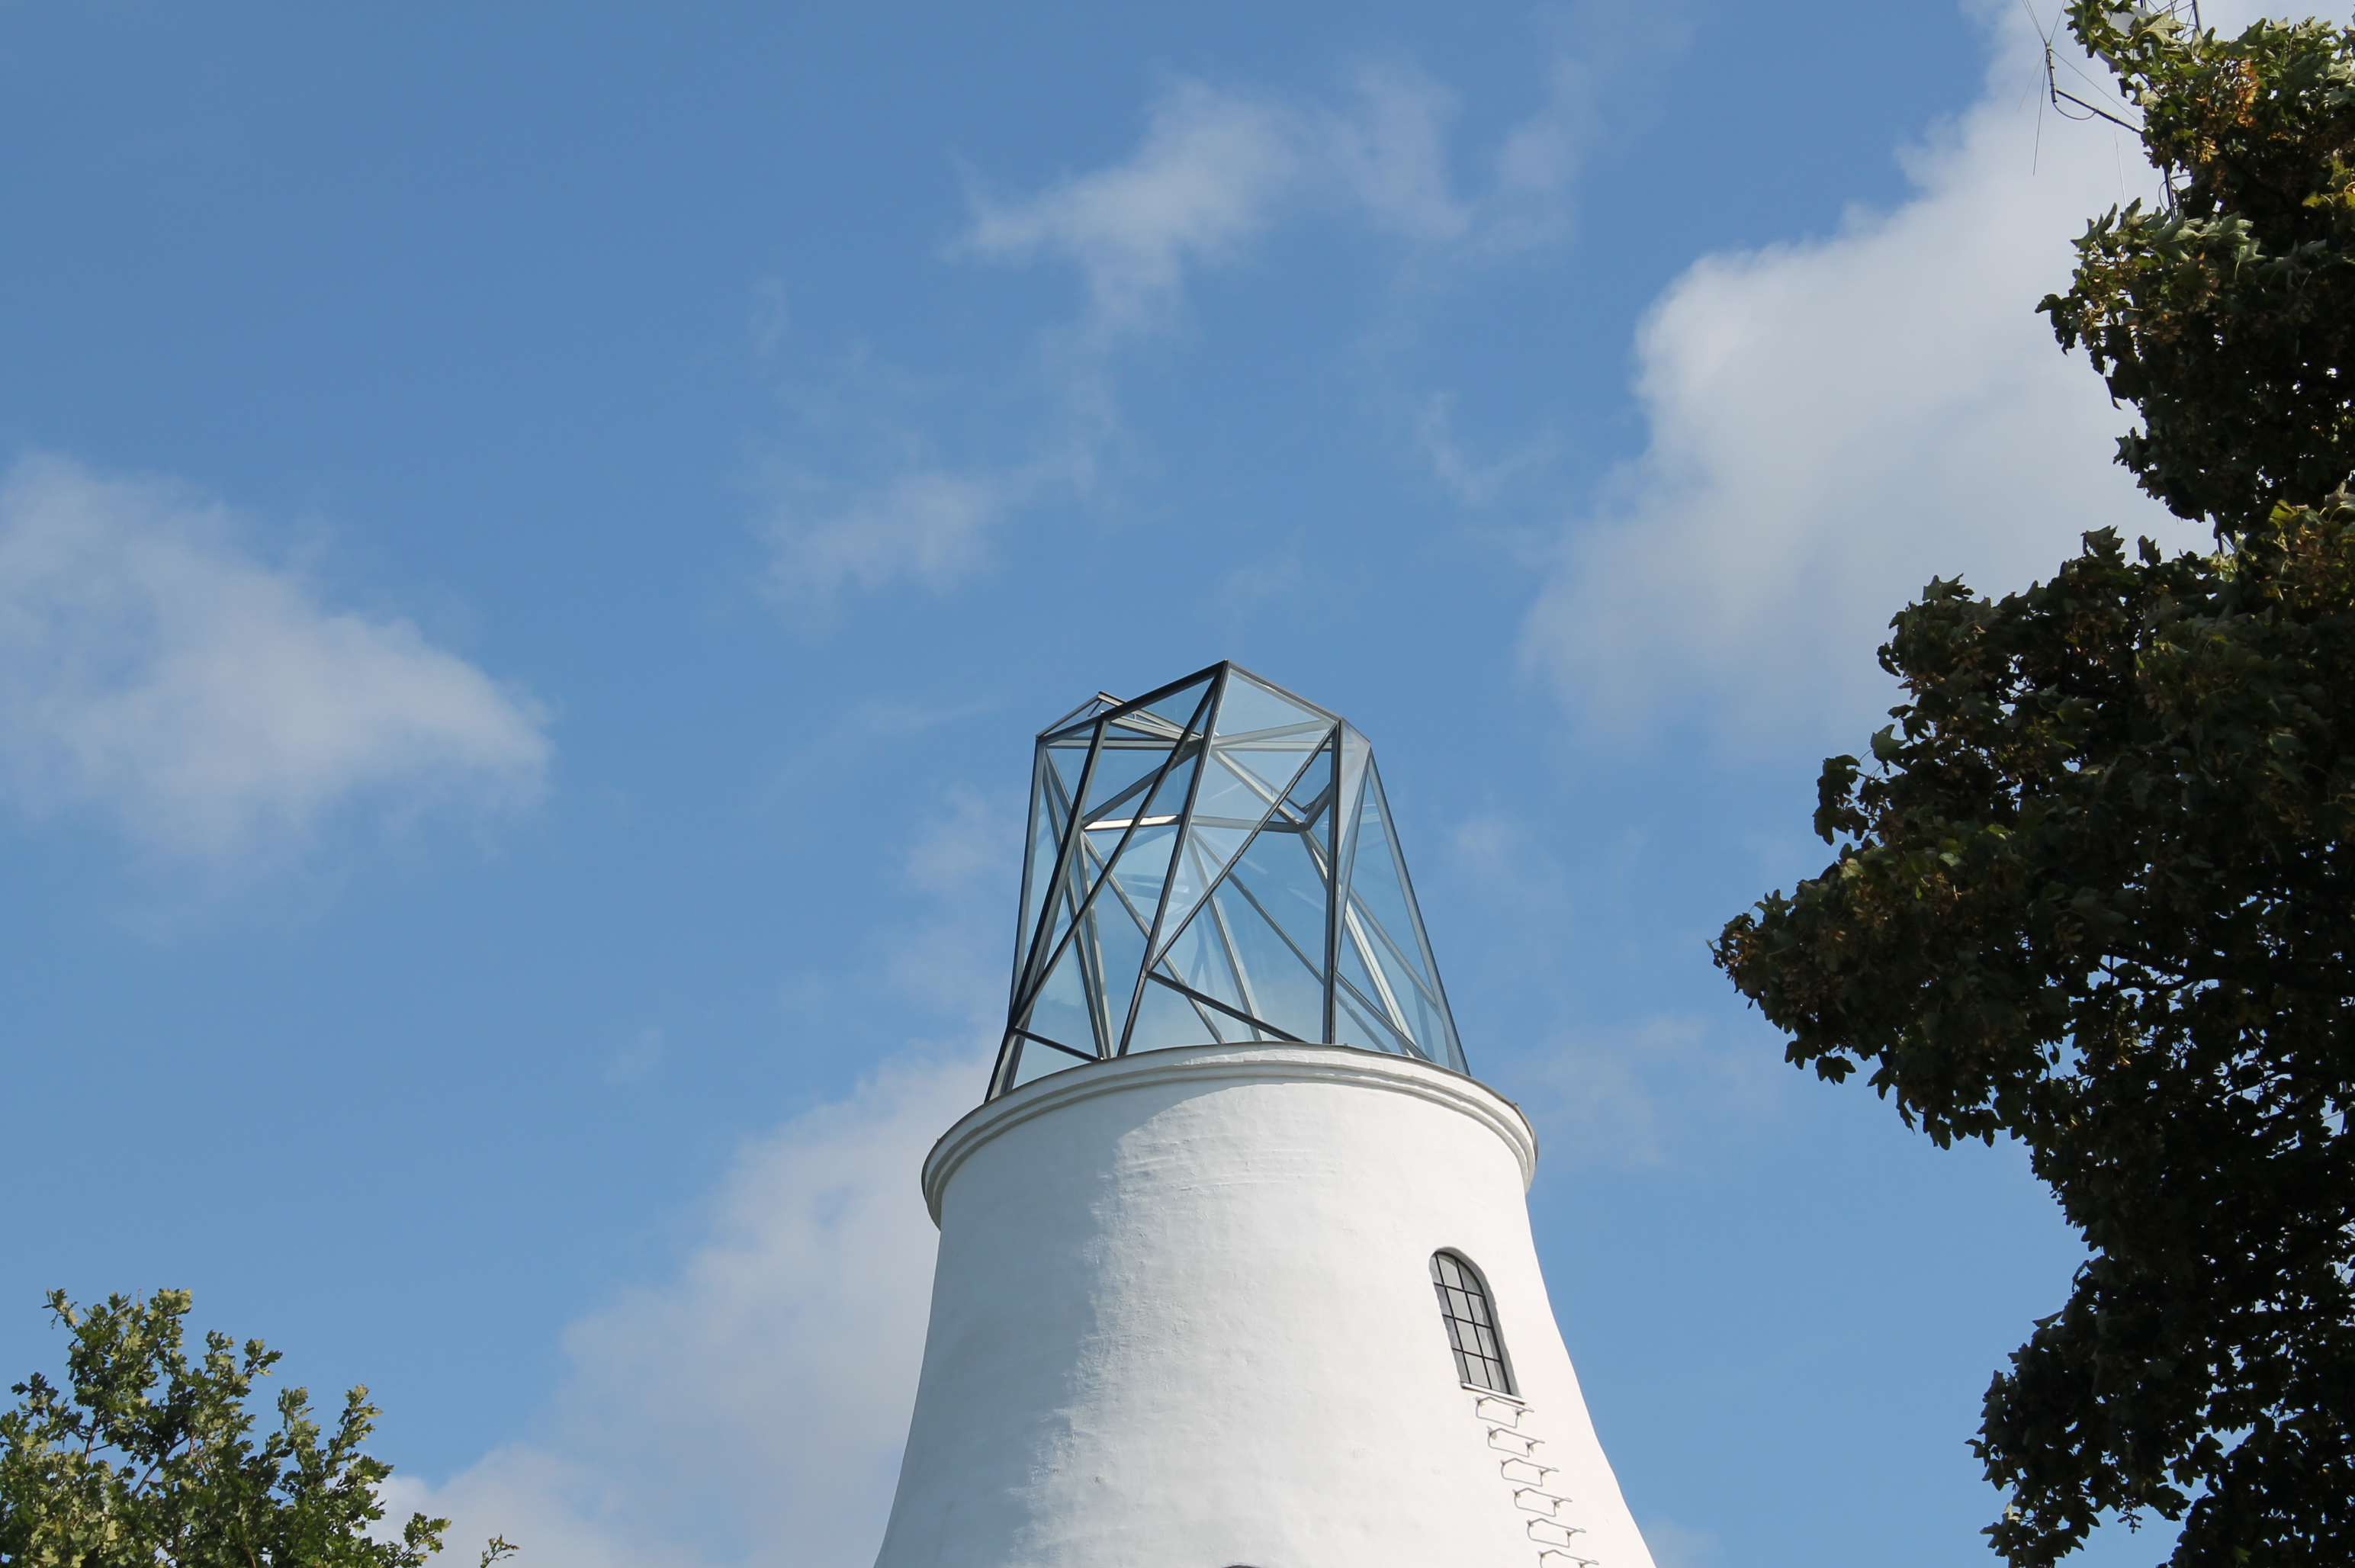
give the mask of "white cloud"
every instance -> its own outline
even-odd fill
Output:
[[[1562,196],[1594,137],[1597,115],[1593,84],[1594,66],[1576,55],[1558,55],[1550,65],[1548,96],[1541,110],[1509,133],[1497,156],[1494,207],[1508,209],[1525,209],[1532,203],[1549,206]]]
[[[938,591],[969,575],[986,558],[987,529],[1019,492],[1012,475],[967,475],[926,468],[900,474],[873,487],[832,496],[803,475],[774,485],[764,530],[773,548],[766,586],[772,597],[794,607],[823,608],[845,588],[875,589],[897,579],[910,579]]]
[[[669,1282],[627,1293],[577,1324],[565,1338],[573,1370],[538,1441],[506,1445],[438,1488],[396,1475],[386,1498],[397,1519],[414,1508],[454,1520],[446,1562],[468,1559],[493,1532],[521,1544],[518,1567],[597,1568],[757,1562],[784,1568],[836,1568],[869,1561],[880,1540],[914,1395],[937,1239],[917,1186],[921,1162],[935,1137],[978,1101],[988,1063],[977,1048],[899,1057],[843,1101],[815,1107],[747,1149],[710,1208],[700,1239]]]
[[[885,982],[896,995],[928,1002],[943,1016],[968,1017],[977,1028],[987,1027],[992,1008],[1002,1005],[1012,943],[1005,891],[1018,885],[1024,830],[1023,805],[1018,798],[989,799],[961,786],[949,791],[926,818],[913,824],[903,874],[908,883],[939,901],[936,915],[911,931],[890,937],[883,966]]]
[[[1655,1517],[1643,1522],[1641,1531],[1657,1568],[1715,1568],[1721,1560],[1721,1542],[1715,1534],[1685,1527],[1664,1518]]]
[[[824,478],[825,469],[781,464],[764,480],[769,593],[822,630],[825,608],[848,591],[870,592],[902,582],[938,591],[969,579],[987,564],[990,537],[1012,517],[1041,503],[1087,498],[1122,435],[1113,363],[1121,346],[1170,327],[1179,317],[1188,283],[1203,272],[1241,262],[1260,236],[1288,219],[1337,219],[1401,241],[1400,267],[1412,272],[1543,243],[1567,231],[1567,188],[1593,130],[1591,71],[1566,55],[1549,69],[1542,102],[1500,141],[1480,189],[1459,191],[1451,171],[1452,94],[1405,64],[1369,65],[1357,71],[1338,105],[1180,80],[1147,108],[1143,136],[1127,156],[1013,197],[975,189],[970,219],[952,253],[1009,265],[1057,261],[1076,270],[1086,301],[1073,320],[1045,325],[1036,336],[1037,371],[1050,410],[1018,461],[960,466],[936,462],[927,443],[900,424],[862,443],[869,474],[849,482]],[[813,426],[845,423],[837,398],[816,398]]]
[[[1412,432],[1416,446],[1442,486],[1465,507],[1484,507],[1531,478],[1542,474],[1557,458],[1561,443],[1553,429],[1541,429],[1499,456],[1476,456],[1456,432],[1455,412],[1457,399],[1453,393],[1440,392],[1425,395],[1412,411]]]
[[[974,218],[962,244],[974,254],[1012,261],[1053,252],[1077,263],[1087,284],[1094,325],[1106,336],[1156,325],[1171,306],[1189,268],[1231,260],[1246,239],[1268,224],[1276,202],[1303,170],[1302,116],[1295,109],[1188,80],[1180,83],[1152,107],[1140,147],[1123,163],[1065,179],[1037,195],[1007,203],[975,195]]]
[[[603,1073],[604,1082],[613,1086],[638,1083],[650,1076],[660,1065],[666,1051],[665,1031],[658,1026],[650,1026],[642,1029],[632,1042],[616,1051],[608,1058]]]
[[[539,708],[455,656],[432,645],[409,623],[328,608],[297,573],[262,562],[239,547],[232,517],[170,484],[101,476],[58,457],[23,458],[0,480],[0,785],[19,807],[38,815],[83,806],[110,813],[134,841],[174,857],[218,864],[297,848],[332,811],[360,800],[402,814],[432,804],[498,808],[531,799],[541,788],[549,751]]]
[[[1788,1071],[1747,1027],[1721,1035],[1700,1019],[1658,1013],[1623,1028],[1591,1029],[1551,1037],[1509,1061],[1517,1094],[1552,1151],[1559,1171],[1586,1168],[1640,1168],[1684,1165],[1781,1116]]]
[[[904,864],[907,880],[921,891],[969,902],[977,891],[993,896],[1002,891],[1018,870],[1023,823],[1019,807],[997,807],[967,787],[956,785],[944,795],[932,815],[911,826],[912,840]]]
[[[1365,67],[1356,76],[1354,112],[1325,112],[1303,117],[1308,156],[1303,161],[1324,167],[1376,229],[1418,240],[1444,241],[1460,238],[1474,222],[1474,209],[1451,188],[1447,126],[1456,109],[1453,95],[1422,73],[1396,65]]]
[[[1485,189],[1459,193],[1452,175],[1448,126],[1456,111],[1453,93],[1421,71],[1401,63],[1366,65],[1354,73],[1348,102],[1337,108],[1306,100],[1279,100],[1189,80],[1178,82],[1150,108],[1142,144],[1124,162],[1065,178],[1028,197],[1004,202],[976,192],[963,251],[1007,262],[1054,255],[1077,266],[1089,292],[1091,336],[1098,343],[1167,325],[1190,273],[1237,261],[1251,240],[1284,217],[1333,212],[1416,245],[1459,252],[1518,247],[1559,235],[1567,222],[1567,189],[1594,131],[1591,70],[1579,59],[1564,54],[1550,63],[1543,102],[1501,141]]]
[[[914,828],[898,875],[933,905],[920,922],[885,934],[871,968],[850,977],[858,994],[934,1003],[965,1043],[919,1045],[890,1058],[844,1098],[815,1106],[747,1146],[692,1223],[679,1263],[660,1279],[621,1293],[575,1323],[563,1337],[570,1370],[537,1430],[437,1487],[396,1475],[387,1504],[401,1519],[413,1508],[454,1520],[447,1562],[466,1562],[494,1532],[523,1546],[518,1568],[697,1568],[751,1562],[783,1568],[837,1568],[872,1562],[888,1514],[922,1353],[937,1238],[919,1189],[922,1161],[937,1137],[981,1100],[996,1037],[988,997],[1002,994],[1007,950],[999,895],[1018,856],[1020,811],[951,789]]]
[[[1698,1016],[1657,1011],[1645,1017],[1546,1032],[1519,1049],[1491,1040],[1479,1060],[1537,1124],[1553,1178],[1589,1168],[1642,1168],[1688,1164],[1782,1117],[1789,1072],[1747,1020],[1728,1027]],[[1489,910],[1497,934],[1480,958],[1494,972],[1545,973],[1561,933],[1608,926],[1608,886],[1624,879],[1641,854],[1639,840],[1624,840],[1582,871],[1562,865],[1540,836],[1508,813],[1490,809],[1455,822],[1445,838],[1441,873]]]
[[[1993,13],[1995,55],[1984,100],[1905,159],[1917,195],[1891,213],[1854,213],[1832,239],[1703,258],[1662,296],[1639,331],[1637,392],[1650,425],[1649,445],[1596,515],[1575,526],[1525,632],[1528,656],[1576,709],[1620,720],[1697,701],[1729,736],[1799,733],[1803,745],[1847,733],[1889,700],[1873,656],[1890,615],[1935,573],[2002,592],[2049,574],[2085,529],[2109,525],[2193,547],[2205,538],[2143,498],[2109,458],[2126,421],[2081,357],[2063,357],[2033,304],[2068,278],[2072,240],[2092,215],[2154,184],[2131,139],[2105,125],[2039,119],[2042,48],[2025,17],[2010,8]]]

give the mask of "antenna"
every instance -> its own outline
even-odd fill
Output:
[[[2132,111],[2055,49],[2054,32],[2037,18],[2032,7],[2029,13],[2043,45],[2049,101],[2063,118],[2083,122],[2097,118],[2139,134],[2143,128],[2140,123],[2061,86],[2059,72],[2063,66],[2084,84],[2085,90],[2105,97],[2120,110]],[[2165,24],[2170,31],[2188,27],[2196,35],[2204,31],[2198,0],[2132,0],[2109,13],[2122,26],[2133,21]]]

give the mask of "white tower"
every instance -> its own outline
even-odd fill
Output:
[[[989,1098],[943,1136],[923,1167],[923,1191],[943,1233],[923,1368],[881,1568],[1652,1568],[1591,1424],[1535,1258],[1524,1199],[1537,1147],[1518,1108],[1468,1076],[1367,744],[1344,720],[1224,663],[1132,703],[1102,697],[1040,735],[1012,1008]]]

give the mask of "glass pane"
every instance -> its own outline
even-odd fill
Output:
[[[1050,952],[1068,925],[1071,909],[1067,895],[1072,877],[1085,875],[1082,867],[1066,867],[1064,881],[1059,884],[1053,875],[1061,847],[1060,835],[1066,830],[1092,741],[1092,732],[1070,743],[1042,743],[1036,775],[1039,795],[1033,819],[1024,939],[1039,931],[1039,907],[1049,905],[1046,932],[1036,955],[1027,949],[1017,958],[1016,977],[1018,985],[1039,956]],[[1040,841],[1041,820],[1056,836],[1050,844]]]
[[[1146,821],[1156,825],[1165,820],[1174,826],[1186,806],[1201,754],[1200,742],[1195,741],[1181,746],[1176,762],[1167,771],[1145,808]]]
[[[1474,1271],[1453,1254],[1442,1252],[1432,1258],[1432,1276],[1449,1340],[1456,1360],[1462,1381],[1509,1394],[1514,1391],[1504,1360],[1504,1353],[1485,1285]]]
[[[1178,838],[1178,830],[1174,823],[1138,826],[1113,869],[1113,881],[1099,896],[1099,900],[1118,899],[1149,930],[1161,901],[1170,859]]]
[[[1296,949],[1231,879],[1211,896],[1209,913],[1231,945],[1241,970],[1241,987],[1250,999],[1248,1012],[1295,1039],[1311,1042],[1323,1037],[1323,981],[1305,952]]]
[[[1286,931],[1322,965],[1327,962],[1327,917],[1331,889],[1330,836],[1334,749],[1329,742],[1302,772],[1276,812],[1251,845],[1234,875],[1250,866],[1254,888]],[[1273,879],[1269,885],[1281,887],[1285,895],[1281,901],[1260,886],[1262,879]],[[1317,1039],[1327,1038],[1321,1028]]]
[[[1378,769],[1369,756],[1356,843],[1349,870],[1350,908],[1365,923],[1370,958],[1392,976],[1397,1008],[1417,1042],[1433,1059],[1460,1071],[1468,1071],[1395,837]]]
[[[1199,710],[1211,688],[1212,680],[1206,678],[1146,705],[1144,711],[1154,715],[1180,730],[1200,730],[1204,721]]]
[[[1031,1007],[1027,1019],[1018,1019],[1015,1026],[1092,1055],[1094,1034],[1088,995],[1082,978],[1083,958],[1079,942],[1066,946]]]
[[[1380,926],[1396,948],[1413,961],[1425,986],[1437,989],[1420,935],[1420,925],[1397,850],[1377,769],[1369,763],[1349,879],[1349,891],[1366,916]]]
[[[1087,1065],[1086,1061],[1034,1040],[1022,1040],[1018,1047],[1020,1053],[1009,1086],[1018,1087],[1054,1072]]]
[[[1177,761],[1171,765],[1169,748],[1157,748],[1146,755],[1148,765],[1120,789],[1096,803],[1086,821],[1102,852],[1108,853],[1132,822],[1174,824],[1183,806],[1196,764],[1194,748],[1180,748]],[[1099,763],[1101,773],[1117,754],[1107,748],[1107,763]]]
[[[1380,928],[1368,917],[1363,905],[1353,901],[1344,912],[1343,926],[1346,944],[1360,965],[1352,977],[1365,996],[1381,1008],[1384,1016],[1396,1027],[1406,1030],[1408,1016],[1404,998],[1417,993],[1412,977],[1401,971],[1392,955],[1393,950]]]
[[[1253,828],[1264,818],[1303,758],[1294,755],[1284,778],[1272,784],[1263,781],[1242,767],[1232,754],[1213,746],[1193,811],[1196,822]]]
[[[1164,951],[1192,919],[1205,892],[1235,853],[1251,836],[1241,828],[1196,827],[1187,833],[1167,880],[1167,895],[1159,940]]]
[[[1452,1019],[1452,1010],[1442,1008],[1439,1020],[1444,1030],[1444,1055],[1434,1052],[1434,1058],[1456,1072],[1468,1074],[1470,1071],[1466,1056]]]
[[[1229,876],[1231,882],[1292,940],[1321,983],[1327,947],[1325,873],[1308,850],[1305,834],[1279,832],[1272,826],[1252,839]],[[1321,1019],[1317,1030],[1304,1039],[1322,1039]]]
[[[1361,922],[1356,928],[1346,927],[1341,934],[1338,967],[1342,985],[1341,1001],[1353,1007],[1378,1037],[1367,1041],[1375,1049],[1426,1055],[1413,1037],[1406,1010],[1395,1005],[1395,988],[1380,968],[1369,969]]]
[[[1079,863],[1077,867],[1077,885],[1082,896],[1092,892],[1110,868],[1112,859],[1126,837],[1125,827],[1083,831],[1079,848]]]
[[[1299,774],[1285,797],[1284,818],[1316,829],[1320,851],[1329,847],[1333,775],[1333,751],[1329,741],[1322,752]]]
[[[1226,688],[1219,705],[1213,733],[1220,737],[1305,724],[1329,727],[1335,720],[1277,692],[1241,671],[1230,669]]]
[[[1137,710],[1118,720],[1107,721],[1106,731],[1108,739],[1125,744],[1140,743],[1165,747],[1179,738],[1180,731],[1178,728],[1144,710]]]
[[[1193,990],[1216,999],[1230,1008],[1248,1013],[1252,1005],[1216,920],[1207,915],[1194,923],[1170,946],[1156,968]],[[1252,1039],[1249,1027],[1225,1015],[1216,1015],[1220,1034],[1228,1039]]]
[[[1135,805],[1150,786],[1151,779],[1169,758],[1171,744],[1161,740],[1148,741],[1110,726],[1087,792],[1088,801],[1082,818],[1091,826],[1132,816]]]
[[[1157,913],[1168,878],[1171,859],[1179,839],[1178,823],[1199,753],[1182,757],[1164,772],[1149,800],[1140,796],[1128,807],[1140,815],[1108,819],[1105,826],[1088,835],[1101,846],[1099,853],[1110,853],[1125,839],[1114,869],[1114,883],[1102,897],[1116,891],[1135,907],[1148,931]]]
[[[1380,1021],[1380,1008],[1366,1001],[1346,978],[1337,997],[1337,1042],[1402,1056],[1418,1055],[1406,1041]]]
[[[1141,912],[1118,895],[1116,882],[1101,894],[1091,908],[1078,941],[1085,955],[1084,976],[1092,1010],[1091,1022],[1104,1056],[1116,1054],[1117,1042],[1125,1025],[1145,955],[1146,926],[1152,912],[1149,907]]]
[[[1346,868],[1351,863],[1357,827],[1361,816],[1363,788],[1366,771],[1370,760],[1370,748],[1365,738],[1348,724],[1341,725],[1337,738],[1339,753],[1336,820],[1339,835],[1337,849],[1339,864]]]
[[[1167,767],[1168,750],[1156,747],[1151,768],[1116,792],[1099,807],[1083,830],[1075,886],[1098,899],[1112,895],[1113,886],[1097,889],[1109,869],[1131,903],[1141,903],[1148,930],[1158,902],[1177,835],[1178,809],[1155,810],[1160,802],[1182,802],[1195,763],[1190,757]],[[1098,764],[1099,784],[1114,765],[1125,766],[1127,758],[1108,744]]]
[[[1185,844],[1169,876],[1169,894],[1160,938],[1165,945],[1191,920],[1205,893],[1273,808],[1267,798],[1250,785],[1213,752],[1210,755],[1188,825]]]
[[[1073,883],[1081,897],[1100,900],[1110,892],[1108,888],[1098,891],[1117,855],[1124,863],[1135,847],[1130,815],[1143,799],[1142,793],[1132,796],[1128,805],[1110,808],[1124,813],[1121,816],[1096,819],[1101,826],[1083,829]],[[1157,883],[1166,869],[1167,851],[1163,849],[1158,865],[1149,858],[1137,868],[1146,878]]]
[[[1420,985],[1420,976],[1407,967],[1402,957],[1380,929],[1359,916],[1354,934],[1374,964],[1380,998],[1424,1055],[1435,1061],[1448,1061],[1451,1032],[1444,1006]]]
[[[1058,804],[1051,766],[1042,752],[1035,770],[1031,816],[1027,844],[1023,891],[1017,934],[1015,965],[1018,977],[1028,955],[1028,946],[1038,930],[1039,912],[1047,899],[1066,816]]]
[[[1044,933],[1034,952],[1017,971],[1018,987],[1027,978],[1035,979],[1036,966],[1052,957],[1064,943],[1092,872],[1084,839],[1069,862],[1061,866],[1060,875],[1051,878]]]
[[[1304,763],[1329,737],[1329,727],[1213,742],[1214,751],[1264,805],[1282,797],[1296,778]]]
[[[1093,734],[1092,726],[1089,731],[1069,737],[1042,743],[1040,749],[1050,761],[1060,791],[1060,798],[1067,804],[1075,798]]]
[[[1191,1001],[1166,986],[1148,982],[1142,997],[1136,1025],[1127,1048],[1131,1052],[1249,1040],[1251,1032],[1246,1026]]]

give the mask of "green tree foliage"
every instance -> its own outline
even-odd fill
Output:
[[[2079,39],[2115,68],[2126,93],[2142,111],[2145,151],[2168,180],[2169,199],[2156,211],[2137,203],[2094,221],[2078,245],[2079,263],[2071,291],[2042,303],[2064,347],[2084,347],[2116,398],[2135,404],[2145,428],[2120,440],[2119,457],[2147,492],[2186,518],[2211,521],[2228,540],[2267,526],[2275,506],[2311,506],[2355,474],[2355,267],[2350,267],[2355,216],[2355,84],[2346,30],[2322,24],[2259,22],[2236,41],[2188,34],[2165,16],[2140,17],[2080,0],[2070,14]]]
[[[2089,1248],[2068,1298],[1992,1381],[1974,1449],[2010,1502],[1988,1535],[2009,1563],[2036,1568],[2068,1556],[2105,1513],[2182,1521],[2175,1565],[2346,1565],[2355,1551],[2355,35],[2330,25],[2262,23],[2232,39],[2081,0],[2071,27],[2116,72],[2170,196],[2096,219],[2080,242],[2073,288],[2043,302],[2063,347],[2083,346],[2142,421],[2118,455],[2151,496],[2216,529],[2218,552],[2169,558],[2102,530],[2049,581],[1992,602],[1940,581],[1898,614],[1881,657],[1906,694],[1870,752],[1826,763],[1815,827],[1838,854],[1824,872],[1730,923],[1714,951],[1733,982],[1790,1038],[1788,1059],[1838,1083],[1858,1072],[1934,1139],[2018,1137]]]
[[[37,1373],[12,1389],[21,1403],[0,1416],[0,1564],[18,1568],[417,1568],[439,1549],[448,1521],[412,1515],[395,1541],[368,1532],[384,1515],[376,1492],[392,1467],[361,1450],[378,1414],[362,1387],[351,1390],[331,1431],[312,1418],[305,1390],[284,1389],[276,1399],[276,1427],[259,1435],[250,1396],[280,1356],[255,1339],[240,1346],[215,1331],[193,1356],[185,1340],[189,1293],[165,1289],[144,1302],[119,1296],[80,1311],[59,1291],[48,1297],[51,1313],[72,1333],[64,1389]],[[496,1539],[481,1557],[485,1568],[514,1549]]]

